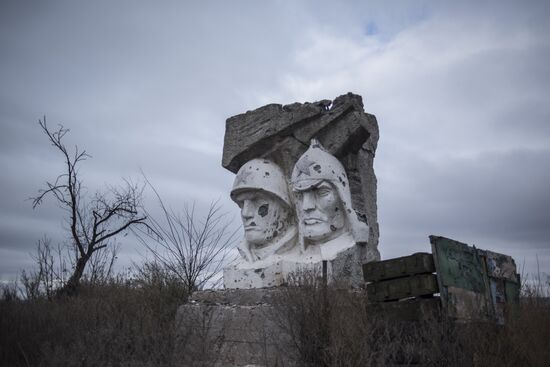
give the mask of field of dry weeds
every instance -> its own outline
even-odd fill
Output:
[[[295,364],[305,366],[383,366],[387,365],[460,366],[550,366],[550,306],[543,287],[527,287],[523,289],[519,312],[502,327],[477,324],[457,325],[445,320],[429,319],[419,323],[393,322],[368,313],[364,299],[360,292],[345,292],[331,288],[325,289],[315,282],[307,282],[299,287],[289,285],[274,304],[277,321],[292,339],[293,350],[287,353],[298,356]],[[179,338],[174,320],[177,307],[185,301],[187,295],[178,282],[157,269],[150,269],[131,281],[120,277],[97,284],[85,284],[76,296],[63,299],[40,297],[20,299],[13,288],[5,287],[0,302],[0,366],[176,366],[182,364],[173,358]]]

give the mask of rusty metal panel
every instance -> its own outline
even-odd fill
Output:
[[[494,313],[494,316],[498,324],[504,324],[505,318],[505,306],[506,302],[505,285],[505,280],[501,279],[494,278],[490,278],[491,295],[491,299]]]
[[[495,278],[505,279],[512,282],[517,282],[516,266],[515,262],[512,257],[506,255],[493,252],[487,250],[485,251],[488,271],[488,276]]]
[[[488,279],[485,273],[485,265],[475,248],[454,240],[437,236],[429,236],[431,243],[440,291],[443,310],[452,318],[463,320],[486,320],[491,318],[493,312],[489,298],[490,293]]]
[[[465,321],[482,320],[491,320],[501,324],[505,322],[506,310],[512,308],[519,303],[519,278],[516,272],[516,266],[514,261],[510,256],[476,248],[444,237],[430,236],[443,309],[450,317]]]
[[[505,324],[506,313],[509,309],[513,314],[519,304],[519,296],[520,286],[519,277],[516,272],[516,265],[514,261],[510,256],[489,251],[485,251],[485,259],[487,266],[487,272],[491,286],[491,297],[495,318],[497,323],[501,324]]]
[[[454,319],[464,321],[483,321],[490,320],[489,311],[485,294],[461,288],[449,286],[445,297],[441,296],[443,309],[447,315]]]
[[[436,272],[435,271],[432,254],[427,253],[415,253],[415,254],[408,256],[387,260],[375,262],[370,262],[363,265],[363,270],[364,280],[368,282],[384,280],[419,274],[430,273]]]
[[[506,281],[505,284],[505,289],[506,299],[507,303],[516,305],[519,304],[520,290],[520,282],[519,275],[518,275],[515,282],[510,281]]]
[[[430,236],[436,269],[439,278],[445,286],[451,286],[481,293],[485,292],[485,286],[483,276],[483,269],[482,260],[478,255],[475,249],[463,243],[443,237]]]
[[[438,292],[437,280],[435,274],[421,274],[408,277],[386,280],[367,284],[367,294],[369,301],[389,301],[412,297],[427,295],[431,295]]]
[[[519,310],[520,286],[521,282],[520,281],[519,275],[517,275],[516,282],[509,281],[505,281],[506,308],[505,311],[509,313],[509,315],[513,317],[517,317]]]

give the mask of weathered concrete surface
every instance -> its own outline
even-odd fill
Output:
[[[397,278],[406,277],[419,274],[434,273],[435,269],[434,261],[432,255],[428,253],[415,253],[415,254],[407,256],[381,261],[367,263],[363,265],[363,270],[364,280],[367,282],[386,280]]]
[[[309,263],[281,260],[265,266],[257,268],[244,269],[233,266],[225,268],[223,272],[224,283],[225,289],[242,289],[275,287],[288,284],[289,278],[292,278],[294,274],[302,272],[312,272],[320,275],[322,272],[322,262],[318,261]],[[362,270],[362,265],[364,261],[364,246],[355,245],[342,251],[332,260],[327,261],[327,278],[329,284],[337,283],[338,284],[358,288],[364,285]]]
[[[263,267],[244,269],[239,268],[236,266],[232,266],[224,268],[223,271],[224,287],[227,289],[238,289],[265,288],[283,285],[285,282],[285,270],[288,264],[284,261],[278,261]]]
[[[262,289],[201,291],[195,293],[189,302],[178,309],[177,318],[179,330],[179,342],[175,357],[175,363],[184,366],[284,366],[295,366],[295,357],[288,338],[280,329],[272,316],[273,308],[271,304],[279,289]]]
[[[369,243],[375,250],[378,244],[379,230],[377,219],[376,188],[377,182],[373,167],[373,163],[379,136],[378,125],[375,116],[364,112],[361,96],[350,93],[338,97],[332,101],[327,100],[311,103],[295,103],[288,105],[271,104],[227,119],[222,164],[225,168],[236,173],[243,164],[254,158],[263,158],[270,159],[282,168],[288,178],[297,160],[307,149],[312,138],[316,138],[328,151],[342,162],[348,175],[352,198],[353,209],[363,215],[370,227]]]

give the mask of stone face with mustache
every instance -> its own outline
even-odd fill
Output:
[[[309,148],[297,161],[293,170],[291,180],[291,188],[294,195],[300,235],[300,243],[302,251],[307,252],[308,247],[320,245],[321,259],[332,259],[339,251],[350,247],[356,243],[364,243],[368,238],[369,229],[367,224],[359,221],[357,214],[352,207],[351,194],[347,175],[341,162],[325,150],[317,140],[313,139]]]
[[[330,182],[325,181],[321,181],[316,185],[312,186],[302,191],[299,190],[295,192],[297,210],[299,211],[300,215],[302,234],[307,240],[312,242],[327,241],[340,235],[344,229],[346,223],[341,202],[336,191]]]

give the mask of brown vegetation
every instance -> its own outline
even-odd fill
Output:
[[[134,280],[112,278],[109,282],[94,284],[83,282],[77,296],[63,299],[40,297],[29,300],[16,299],[13,290],[0,302],[0,365],[5,366],[169,366],[174,348],[176,327],[174,316],[177,308],[187,298],[182,284],[156,264],[150,262],[140,269]]]
[[[399,321],[374,314],[367,304],[366,295],[361,291],[343,290],[333,286],[325,288],[319,278],[307,274],[299,276],[294,283],[284,289],[274,303],[275,320],[282,330],[290,336],[292,350],[299,366],[416,366],[547,366],[550,362],[550,308],[548,293],[544,287],[524,287],[520,307],[504,326],[482,323],[457,324],[438,315],[429,315],[421,321]]]
[[[421,322],[398,322],[374,316],[366,306],[366,296],[360,291],[353,292],[332,287],[325,287],[313,277],[301,277],[280,292],[273,302],[273,320],[289,336],[290,344],[281,345],[281,353],[293,357],[297,366],[474,366],[547,366],[550,359],[550,307],[540,288],[524,288],[521,305],[515,317],[510,318],[505,326],[481,324],[456,324],[440,318],[427,318]],[[187,328],[183,325],[176,325],[176,310],[186,299],[186,288],[178,278],[157,263],[146,263],[131,278],[113,278],[108,282],[93,284],[85,283],[76,297],[65,299],[38,297],[31,300],[19,299],[13,287],[5,287],[0,306],[0,365],[17,366],[194,366],[194,361],[205,360],[205,354],[215,354],[218,346],[210,341],[207,347],[186,350],[187,355],[181,357],[182,346],[189,337],[196,338],[198,333],[209,331]]]

